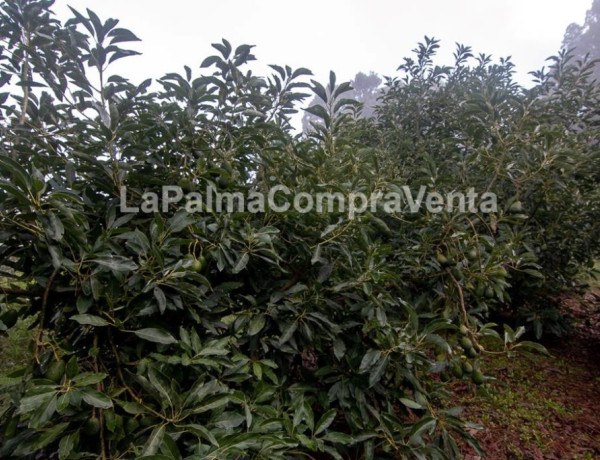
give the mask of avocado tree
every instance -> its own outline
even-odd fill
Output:
[[[51,13],[51,1],[9,0],[2,5],[0,20],[0,269],[3,330],[12,327],[17,316],[35,319],[30,363],[13,368],[0,383],[9,400],[2,408],[1,458],[302,458],[328,455],[334,458],[443,458],[460,456],[455,436],[479,448],[458,408],[444,409],[447,379],[459,378],[478,386],[486,381],[480,361],[483,337],[500,338],[496,325],[487,321],[488,312],[516,297],[519,285],[541,290],[557,280],[569,281],[576,268],[597,254],[594,178],[584,172],[599,152],[593,141],[597,91],[560,55],[552,75],[539,75],[539,86],[527,93],[511,82],[510,63],[493,64],[483,57],[471,68],[469,50],[462,47],[455,67],[440,69],[431,64],[436,42],[428,39],[418,50],[418,62],[406,61],[404,81],[390,79],[376,119],[355,118],[347,82],[338,83],[333,72],[326,86],[310,79],[310,70],[273,64],[271,76],[255,76],[246,66],[254,57],[251,45],[213,44],[216,54],[205,59],[199,72],[190,68],[137,84],[111,72],[111,63],[136,53],[121,46],[138,38],[113,19],[102,20],[89,9],[62,23]],[[499,194],[497,209],[434,212],[406,199],[392,212],[376,203],[363,208],[357,197],[403,191],[406,184],[447,192],[468,186]],[[320,120],[307,135],[295,135],[289,121],[297,103],[314,94],[320,102],[309,110]],[[309,197],[335,192],[355,200],[353,213],[336,202],[331,208],[308,210]],[[517,340],[523,331],[506,328],[503,339],[506,352],[541,347]],[[231,200],[220,209],[206,200],[219,194]],[[239,208],[235,201],[249,197],[254,206]],[[266,204],[259,199],[277,189]],[[589,234],[574,231],[589,224]]]

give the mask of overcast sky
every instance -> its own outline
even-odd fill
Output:
[[[63,21],[70,16],[67,4],[82,12],[89,7],[103,19],[112,17],[120,20],[120,26],[130,29],[143,40],[132,47],[144,55],[125,59],[115,70],[134,81],[160,76],[169,71],[181,72],[184,64],[197,69],[202,59],[214,53],[209,44],[226,37],[234,46],[244,43],[256,45],[255,53],[261,65],[276,64],[310,68],[322,82],[332,69],[343,79],[350,79],[359,71],[374,71],[383,75],[396,75],[396,68],[425,35],[441,38],[440,63],[449,63],[455,42],[473,46],[474,51],[492,54],[495,58],[511,55],[517,67],[519,82],[527,85],[530,79],[526,72],[541,68],[545,59],[559,49],[565,29],[572,22],[583,23],[586,10],[591,7],[592,0],[551,1],[547,0],[424,0],[411,1],[377,0],[307,0],[300,2],[288,2],[281,0],[162,1],[136,0],[57,0],[53,9]]]

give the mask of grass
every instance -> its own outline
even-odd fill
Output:
[[[19,319],[15,325],[7,331],[0,333],[0,388],[2,387],[1,380],[5,377],[17,366],[26,364],[30,362],[32,355],[33,331],[29,329],[30,325],[35,321],[35,317],[30,317],[24,320]],[[0,391],[0,419],[9,407],[9,401],[10,395],[4,391]]]
[[[11,329],[5,332],[0,334],[0,376],[6,375],[14,366],[27,363],[31,358],[31,349],[33,332],[29,328],[35,320],[34,316],[24,320],[20,319]]]
[[[465,407],[465,418],[485,426],[484,430],[476,435],[488,453],[488,458],[534,459],[541,458],[574,458],[585,459],[598,458],[600,442],[600,425],[596,420],[599,400],[598,391],[598,380],[587,365],[557,353],[550,357],[527,358],[522,356],[510,359],[503,355],[488,355],[483,360],[483,369],[494,378],[476,390],[471,386],[455,384],[453,404]]]
[[[6,331],[0,331],[0,377],[4,376],[11,371],[14,366],[27,363],[31,359],[32,353],[32,345],[33,333],[30,329],[31,325],[35,322],[36,317],[29,317],[25,319],[18,319],[15,325]],[[12,280],[5,277],[0,277],[0,294],[3,287],[18,287],[24,289],[27,287],[26,283]],[[18,308],[18,306],[5,304],[0,303],[2,314],[9,310]],[[2,271],[11,272],[10,268],[2,266]]]

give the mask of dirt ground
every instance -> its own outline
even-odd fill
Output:
[[[552,356],[546,357],[486,360],[485,374],[495,377],[498,381],[492,381],[475,392],[472,386],[457,387],[460,402],[465,408],[464,419],[484,425],[484,430],[472,431],[486,452],[486,458],[494,460],[507,459],[600,459],[600,290],[596,288],[581,298],[568,297],[562,300],[563,308],[574,317],[573,330],[568,336],[542,341]],[[481,458],[465,448],[465,460],[475,460]]]

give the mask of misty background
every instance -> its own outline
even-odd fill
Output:
[[[120,19],[120,25],[133,31],[143,41],[132,44],[131,48],[143,54],[116,62],[112,70],[136,82],[149,77],[158,78],[169,72],[180,72],[186,64],[197,71],[202,60],[214,52],[210,45],[225,38],[235,46],[242,44],[256,45],[253,51],[258,60],[251,69],[258,74],[270,74],[269,64],[276,63],[309,68],[318,81],[326,82],[330,70],[335,71],[339,81],[352,80],[355,93],[347,95],[364,103],[363,115],[370,115],[384,77],[398,75],[397,68],[426,35],[440,39],[441,45],[436,64],[451,65],[456,43],[471,46],[475,55],[486,53],[496,59],[510,57],[515,66],[515,80],[526,88],[532,84],[534,78],[528,73],[547,65],[545,59],[564,48],[575,48],[575,54],[581,58],[588,52],[591,58],[600,57],[600,0],[572,0],[568,2],[548,2],[544,0],[485,2],[478,0],[425,0],[417,2],[362,1],[358,0],[306,1],[300,5],[274,0],[229,0],[208,3],[177,0],[166,3],[137,0],[104,0],[98,3],[87,0],[57,0],[53,9],[63,21],[72,16],[68,5],[78,10],[92,9],[103,19],[110,17]],[[302,123],[305,128],[311,119],[308,113]]]

